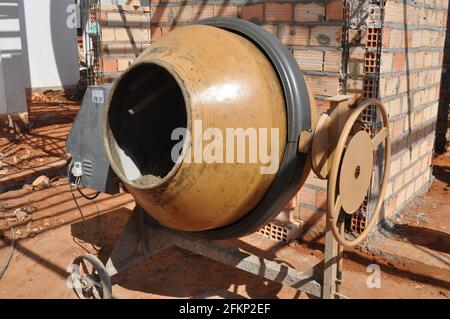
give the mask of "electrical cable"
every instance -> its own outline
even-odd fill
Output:
[[[80,194],[83,197],[88,200],[93,200],[97,198],[99,196],[100,192],[98,191],[95,195],[91,196],[84,194],[80,187],[81,176],[77,176],[76,178],[75,176],[75,182],[77,190]],[[71,162],[70,165],[68,166],[68,170],[70,173],[70,170],[73,165]]]
[[[99,196],[100,192],[98,192],[94,195],[91,197],[88,196],[83,193],[78,184],[77,185],[77,190],[80,194],[80,195],[86,199],[90,200],[94,200],[95,199]]]
[[[90,233],[87,228],[87,225],[84,214],[80,206],[73,190],[72,184],[69,182],[70,189],[72,197],[79,212],[82,219],[83,226],[84,228],[84,232],[91,242],[89,243],[93,249],[97,252],[99,252],[103,250],[105,243],[103,235],[101,231],[100,220],[100,214],[96,202],[95,205],[97,210],[97,214],[96,215],[97,219],[98,233],[101,244],[98,246],[101,248],[97,248],[93,243],[93,241]],[[77,178],[76,181],[77,182],[79,182],[79,178]],[[74,240],[78,245],[79,243],[75,240],[74,236]],[[95,199],[98,195],[98,193],[95,197]],[[83,241],[81,242],[85,243],[87,242]],[[78,183],[77,183],[77,187],[78,187]]]

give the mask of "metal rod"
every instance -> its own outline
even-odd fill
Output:
[[[147,81],[149,81],[156,75],[160,72],[160,69],[156,69],[158,70],[154,70],[143,75],[137,80],[130,85],[130,90],[134,91],[135,90],[137,89]]]
[[[172,83],[171,83],[164,86],[159,88],[159,89],[148,96],[140,102],[133,108],[129,108],[128,112],[133,116],[139,112],[151,103],[156,99],[173,87],[176,86]]]

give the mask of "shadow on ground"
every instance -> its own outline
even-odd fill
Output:
[[[129,290],[138,291],[149,294],[177,298],[265,298],[272,299],[277,298],[282,288],[281,284],[265,280],[240,270],[235,269],[204,257],[176,248],[170,248],[144,261],[133,265],[124,271],[113,277],[113,284]],[[130,210],[122,208],[110,212],[99,217],[93,217],[86,220],[86,228],[82,222],[71,224],[71,232],[76,241],[84,246],[93,244],[97,247],[102,246],[104,236],[104,249],[100,252],[98,257],[102,262],[106,263],[122,230],[126,223],[130,214]],[[277,244],[272,251],[264,251],[235,239],[227,244],[242,248],[264,258],[275,259],[275,252],[278,248]],[[292,294],[292,298],[299,298],[300,292]],[[99,224],[102,235],[98,234]],[[241,295],[243,290],[246,296]]]

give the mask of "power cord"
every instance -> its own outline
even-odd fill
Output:
[[[96,208],[97,212],[96,217],[97,221],[98,233],[101,244],[98,249],[94,244],[90,233],[88,230],[86,221],[82,210],[75,195],[73,188],[72,183],[69,182],[70,189],[72,197],[77,208],[81,216],[85,234],[89,238],[91,247],[97,252],[99,252],[103,250],[105,243],[103,235],[101,230],[100,219],[100,213],[97,204],[95,203]],[[76,181],[77,188],[80,194],[85,198],[89,200],[92,200],[98,197],[99,191],[94,197],[89,197],[84,195],[79,188],[79,178],[77,178]],[[74,241],[81,246],[79,242],[73,237]],[[83,243],[87,243],[84,241],[79,241]]]
[[[88,200],[93,200],[97,198],[99,196],[100,192],[98,191],[95,195],[91,196],[91,197],[83,193],[80,187],[81,176],[79,176],[75,178],[75,182],[77,190],[81,196]]]
[[[78,184],[77,185],[77,190],[80,194],[83,197],[88,200],[94,200],[99,196],[100,192],[97,192],[94,196],[90,197],[84,194],[80,188]]]

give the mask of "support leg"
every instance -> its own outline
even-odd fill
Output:
[[[338,258],[338,244],[333,235],[331,228],[328,224],[329,222],[327,221],[325,244],[324,270],[323,279],[322,294],[322,298],[327,299],[334,299],[335,295],[334,294],[336,290],[336,281]]]
[[[143,220],[145,212],[143,212],[141,208],[137,206],[132,212],[126,225],[117,242],[116,243],[111,255],[106,264],[106,268],[111,277],[113,276],[130,265],[145,259],[146,252],[143,246]]]
[[[264,278],[284,285],[292,287],[319,298],[321,294],[321,288],[320,283],[316,281],[316,277],[320,276],[317,272],[317,266],[305,272],[301,272],[285,265],[244,252],[234,248],[228,248],[216,242],[198,238],[188,234],[168,229],[161,226],[153,226],[147,225],[145,233],[148,234],[147,240],[150,251],[156,253],[169,247],[174,246],[197,254],[202,256]]]

